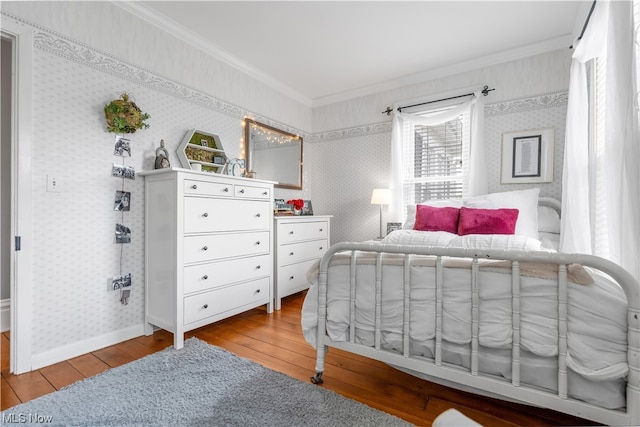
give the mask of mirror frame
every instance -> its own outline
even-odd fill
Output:
[[[247,169],[248,172],[256,172],[259,179],[270,180],[276,182],[275,187],[280,188],[302,190],[303,182],[303,139],[302,137],[265,124],[249,118],[244,118],[244,142],[245,156],[247,168],[249,168],[251,164],[251,154],[250,127],[253,125],[264,128],[271,132],[277,133],[293,139],[299,140],[300,146],[299,171],[299,183],[281,183],[267,177],[261,177],[258,170],[255,171]]]

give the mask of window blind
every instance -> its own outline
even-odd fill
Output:
[[[428,200],[458,198],[463,197],[465,175],[468,171],[469,129],[469,113],[467,112],[450,121],[434,126],[411,125],[405,122],[404,129],[404,163],[407,167],[404,176],[404,185],[405,203],[413,204]],[[432,109],[419,115],[425,115],[443,111]]]

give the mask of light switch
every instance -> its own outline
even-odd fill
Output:
[[[52,175],[47,175],[47,192],[58,192],[60,191],[59,187],[60,187],[59,179]]]

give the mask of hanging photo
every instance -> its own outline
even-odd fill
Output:
[[[131,193],[129,192],[116,190],[115,194],[114,209],[116,211],[130,211]]]
[[[114,155],[122,156],[126,155],[124,153],[128,153],[128,156],[131,157],[131,155],[130,140],[121,136],[116,136],[115,139]]]
[[[127,227],[124,225],[120,224],[116,224],[115,229],[115,233],[116,243],[131,243],[131,230]]]
[[[132,282],[131,281],[131,273],[126,274],[128,275],[115,276],[112,278],[111,283],[110,290],[116,290],[131,287]]]
[[[135,180],[135,170],[133,167],[120,164],[121,165],[113,163],[112,168],[112,176],[120,178],[125,178]]]

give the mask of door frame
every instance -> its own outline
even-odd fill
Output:
[[[11,145],[11,236],[21,236],[21,251],[16,251],[14,246],[10,252],[10,290],[11,306],[10,371],[15,374],[32,371],[32,335],[33,235],[32,184],[33,94],[33,30],[5,16],[1,16],[2,22],[2,35],[12,40],[12,68]]]

